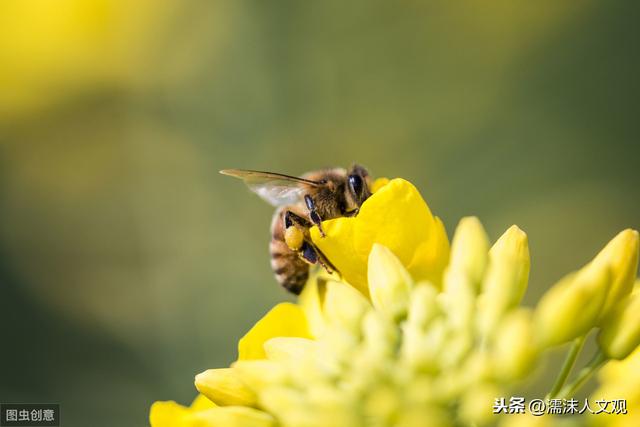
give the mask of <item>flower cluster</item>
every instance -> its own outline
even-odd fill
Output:
[[[273,308],[239,341],[239,358],[230,368],[210,369],[196,376],[195,385],[201,394],[190,408],[171,402],[155,402],[149,416],[153,427],[202,426],[286,426],[305,427],[360,426],[477,426],[514,423],[513,416],[496,416],[491,409],[495,399],[512,391],[534,371],[541,354],[555,346],[572,342],[568,357],[547,397],[568,399],[600,366],[611,372],[597,394],[640,401],[639,353],[628,359],[640,342],[640,284],[633,290],[638,260],[638,232],[623,230],[589,264],[553,285],[533,310],[520,305],[528,283],[530,260],[526,233],[513,225],[492,246],[479,220],[473,217],[461,219],[450,246],[442,222],[433,216],[413,184],[397,178],[383,185],[363,206],[357,217],[324,221],[325,239],[312,229],[313,240],[340,271],[341,275],[313,274],[296,304],[282,303]],[[598,353],[567,385],[569,375],[588,333],[597,328]],[[550,416],[535,418],[521,415],[517,422],[550,425],[561,422]],[[634,422],[623,415],[604,420],[610,424]]]

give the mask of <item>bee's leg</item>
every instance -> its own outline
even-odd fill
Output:
[[[285,233],[285,242],[292,250],[297,251],[300,257],[307,262],[311,264],[319,264],[330,274],[337,269],[330,263],[326,257],[310,240],[308,236],[308,229],[313,224],[291,211],[286,211],[284,215]]]
[[[357,215],[359,211],[359,209],[357,208],[350,211],[345,212],[343,216],[348,217],[353,217]]]
[[[306,205],[309,210],[309,217],[312,223],[317,226],[322,237],[325,237],[325,234],[322,228],[321,224],[322,220],[317,212],[313,199],[309,195],[305,195],[304,198]]]
[[[318,262],[330,275],[332,272],[336,272],[340,274],[336,267],[332,264],[329,260],[322,252],[318,247],[314,245],[314,247],[318,255]]]
[[[306,219],[300,216],[289,210],[286,210],[284,218],[285,228],[288,228],[293,225],[296,224],[307,228],[311,226],[310,222]]]
[[[308,233],[308,230],[311,225],[307,220],[288,210],[284,214],[284,241],[291,250],[296,251],[301,251],[305,238]]]
[[[337,270],[320,250],[312,243],[308,241],[305,241],[300,249],[299,254],[305,261],[311,264],[319,264],[330,274]]]

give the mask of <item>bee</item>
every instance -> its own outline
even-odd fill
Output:
[[[300,177],[296,177],[277,173],[235,169],[225,169],[219,173],[242,179],[251,190],[276,208],[271,224],[271,240],[269,245],[272,269],[279,284],[292,293],[297,295],[301,292],[308,278],[310,266],[318,264],[330,273],[336,269],[311,239],[309,230],[313,225],[317,226],[322,237],[326,236],[321,226],[322,221],[339,217],[356,216],[363,202],[371,195],[371,179],[366,169],[360,165],[355,165],[349,170],[338,168],[323,169],[306,173]]]

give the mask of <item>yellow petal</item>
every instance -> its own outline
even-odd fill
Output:
[[[449,246],[442,222],[433,216],[427,205],[415,187],[404,179],[393,179],[370,197],[362,206],[358,215],[354,218],[340,218],[323,222],[326,237],[322,238],[316,227],[312,228],[311,235],[314,242],[340,271],[346,281],[361,291],[364,295],[368,295],[367,284],[367,263],[369,254],[374,243],[383,244],[395,254],[416,280],[428,280],[439,286],[443,270],[448,261]]]
[[[372,184],[370,189],[371,193],[375,193],[391,181],[388,178],[384,177],[380,177],[375,180]]]
[[[218,427],[222,426],[227,427],[274,427],[276,424],[275,419],[270,415],[257,409],[239,406],[228,406],[224,407],[218,407],[202,411],[196,412],[191,415],[191,422],[190,427]]]
[[[188,425],[188,417],[190,413],[188,408],[173,401],[159,401],[153,403],[150,410],[149,420],[151,427],[180,427]]]
[[[214,403],[208,398],[202,394],[199,394],[193,401],[190,407],[192,410],[197,411],[207,409],[209,409],[218,406]]]
[[[297,305],[290,303],[280,303],[270,310],[263,318],[258,321],[244,337],[240,339],[238,346],[239,360],[243,360],[264,359],[266,355],[263,347],[265,342],[274,337],[296,337],[311,338],[307,320],[304,311]]]
[[[444,225],[439,217],[434,217],[434,225],[430,238],[424,241],[415,249],[413,257],[407,268],[412,277],[421,281],[427,281],[438,287],[441,286],[443,272],[449,262],[450,250],[449,242]]]
[[[325,233],[325,237],[321,237],[318,230],[314,225],[311,230],[311,237],[314,242],[333,264],[340,273],[345,281],[350,283],[366,296],[368,296],[368,290],[366,284],[366,258],[360,257],[355,251],[354,238],[356,218],[341,218],[325,221],[321,224]],[[361,213],[367,204],[374,196],[371,196],[362,206]]]
[[[593,263],[604,265],[610,267],[612,284],[602,313],[603,317],[607,315],[619,301],[631,292],[636,276],[638,265],[639,241],[639,236],[638,231],[630,229],[626,229],[613,238],[598,255],[594,258]]]
[[[370,294],[374,307],[394,319],[400,318],[406,316],[410,293],[413,286],[413,280],[398,258],[387,248],[382,245],[376,243],[371,250],[368,263],[368,274]]]
[[[162,401],[154,402],[150,410],[150,414],[149,418],[151,427],[189,427],[197,425],[193,419],[193,414],[197,412],[208,410],[217,406],[207,398],[200,394],[195,398],[190,407],[183,406],[173,401]]]
[[[235,370],[231,368],[223,368],[219,369],[210,369],[196,376],[195,381],[195,385],[198,391],[204,395],[217,405],[226,406],[232,405],[249,406],[254,406],[256,403],[256,396],[244,383],[240,378]]]

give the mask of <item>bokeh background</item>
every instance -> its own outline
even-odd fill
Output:
[[[414,182],[451,234],[461,216],[479,215],[493,240],[514,222],[529,234],[532,257],[531,285],[526,298],[531,305],[553,281],[589,260],[616,232],[627,227],[640,228],[639,11],[638,2],[554,1],[525,2],[439,1],[327,1],[323,2],[215,0],[5,0],[0,3],[0,402],[60,402],[64,426],[144,426],[151,401],[174,399],[186,404],[194,397],[193,375],[207,368],[225,366],[235,359],[236,340],[275,303],[289,298],[272,279],[267,249],[271,208],[237,182],[216,172],[224,167],[251,168],[298,174],[318,167],[363,163],[377,176],[404,177]]]

